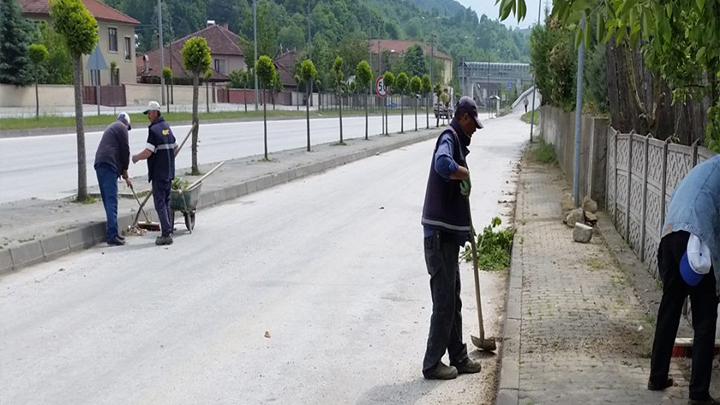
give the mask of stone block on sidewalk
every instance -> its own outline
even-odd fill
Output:
[[[569,212],[566,218],[565,223],[568,227],[573,228],[575,223],[585,223],[585,216],[584,212],[581,207],[573,210]]]
[[[569,193],[565,193],[562,198],[561,205],[563,212],[563,213],[567,213],[572,210],[575,209],[575,205],[573,195]]]
[[[583,206],[581,207],[585,210],[583,211],[589,212],[593,214],[597,213],[598,209],[598,203],[588,196],[586,196],[583,201]]]
[[[592,238],[593,229],[592,227],[579,222],[577,222],[574,229],[573,234],[573,238],[575,242],[582,243],[589,243]]]

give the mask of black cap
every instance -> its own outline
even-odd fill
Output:
[[[463,113],[467,113],[474,117],[476,124],[477,128],[480,129],[484,128],[478,117],[478,110],[476,102],[471,98],[467,96],[462,96],[458,101],[456,105],[456,112]]]

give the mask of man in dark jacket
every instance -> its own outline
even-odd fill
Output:
[[[159,102],[151,101],[145,113],[151,123],[149,127],[149,133],[145,149],[133,157],[133,163],[143,160],[148,159],[149,180],[152,184],[154,205],[160,221],[162,234],[156,240],[156,245],[169,245],[173,243],[171,235],[173,231],[170,202],[171,185],[175,175],[175,152],[178,147],[174,136],[168,124],[161,115]]]
[[[423,374],[426,379],[454,379],[459,374],[481,372],[481,364],[468,357],[466,346],[463,342],[460,291],[459,250],[469,239],[472,230],[468,203],[466,199],[470,192],[470,180],[466,157],[471,138],[477,129],[484,128],[479,120],[476,103],[470,97],[462,97],[456,106],[454,119],[438,138],[433,156],[426,192],[422,221],[424,229],[424,247],[427,270],[431,277],[430,282],[433,306],[429,335],[423,365]],[[441,360],[447,350],[451,366],[444,365]]]
[[[130,158],[129,139],[128,132],[131,128],[129,115],[123,112],[119,114],[117,120],[105,129],[96,153],[94,166],[107,219],[106,232],[106,242],[112,246],[125,245],[124,237],[119,233],[117,220],[118,192],[117,180],[121,175],[125,180],[127,184],[131,188],[131,182],[127,172]]]

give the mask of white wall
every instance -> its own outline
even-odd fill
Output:
[[[41,108],[46,107],[55,107],[74,106],[74,87],[71,85],[41,85],[38,86],[38,90]],[[0,84],[0,107],[34,107],[36,103],[35,94],[35,87],[32,85],[25,87],[19,87],[11,85]]]
[[[126,94],[126,102],[128,106],[137,106],[146,105],[151,101],[161,101],[162,97],[159,84],[125,84]],[[187,85],[174,85],[173,95],[174,105],[188,105],[192,104],[192,98],[193,86]],[[199,105],[205,105],[206,97],[205,85],[199,86]],[[213,95],[213,88],[210,84],[210,102],[212,105]]]

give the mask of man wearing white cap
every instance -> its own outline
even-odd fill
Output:
[[[175,151],[177,147],[176,140],[168,124],[161,115],[160,104],[152,100],[144,113],[151,123],[149,127],[149,133],[145,149],[132,157],[133,163],[143,160],[148,160],[149,181],[152,182],[152,189],[155,208],[160,221],[162,234],[154,241],[158,245],[169,245],[173,243],[171,235],[173,231],[173,226],[171,219],[170,195],[172,182],[175,175]]]
[[[127,173],[130,158],[129,137],[128,132],[131,128],[130,117],[127,113],[123,112],[118,115],[117,120],[108,126],[104,132],[97,150],[94,163],[96,173],[107,220],[106,227],[106,242],[112,246],[125,245],[124,237],[119,233],[117,221],[118,191],[117,181],[120,176],[124,178],[129,188],[132,184]]]
[[[690,295],[694,336],[692,354],[692,370],[689,388],[689,405],[720,404],[710,396],[709,389],[711,378],[716,326],[720,272],[720,154],[693,168],[677,187],[672,197],[663,229],[663,234],[658,253],[659,274],[663,282],[663,295],[659,310],[651,360],[651,372],[647,388],[656,392],[673,385],[673,380],[668,376],[672,352],[684,301]]]

